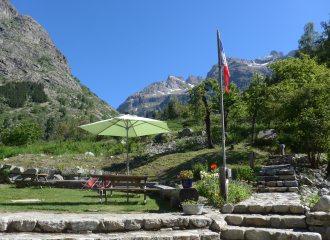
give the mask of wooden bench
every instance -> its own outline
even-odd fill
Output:
[[[139,193],[143,192],[144,194],[144,204],[146,204],[146,195],[147,191],[156,192],[160,192],[160,189],[156,188],[151,188],[147,187],[143,188],[137,187],[124,187],[120,186],[122,187],[113,187],[107,188],[93,189],[98,191],[100,195],[100,204],[102,201],[102,197],[104,193],[105,199],[105,203],[107,203],[107,191],[109,191],[111,192],[110,197],[112,197],[112,192],[115,191],[133,191]]]

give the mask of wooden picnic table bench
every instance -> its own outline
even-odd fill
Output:
[[[127,202],[129,198],[128,195],[129,190],[130,191],[141,192],[144,192],[144,204],[146,204],[146,195],[147,191],[161,191],[157,188],[151,188],[146,186],[147,184],[147,179],[150,178],[155,178],[158,176],[149,176],[145,175],[141,176],[123,175],[91,175],[91,177],[99,178],[101,181],[101,188],[95,189],[99,192],[100,196],[100,202],[101,204],[103,193],[105,196],[105,201],[107,204],[107,191],[111,191],[111,198],[112,196],[112,191],[127,191]],[[126,182],[126,187],[120,186],[118,186],[119,182],[120,184],[121,185]],[[140,184],[142,180],[144,180],[144,184]],[[132,185],[133,186],[129,186],[129,181]]]
[[[27,178],[31,178],[31,180],[29,181],[33,182],[34,180],[39,181],[41,177],[42,179],[43,177],[44,181],[47,181],[48,174],[26,174],[22,173],[21,176],[23,177],[22,181],[23,181]]]

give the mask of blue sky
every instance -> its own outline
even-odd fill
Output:
[[[272,0],[239,0],[221,1],[209,0],[205,1],[189,0],[88,0],[9,0],[21,14],[29,15],[37,21],[49,34],[57,48],[68,58],[72,74],[102,99],[115,108],[125,101],[131,94],[141,90],[152,83],[166,80],[169,74],[187,79],[189,75],[201,76],[205,78],[212,65],[217,63],[217,44],[216,33],[219,29],[226,56],[249,60],[268,55],[273,50],[280,51],[286,54],[298,47],[298,41],[303,33],[303,26],[309,22],[315,22],[316,29],[321,33],[320,21],[329,21],[330,5],[330,0]]]

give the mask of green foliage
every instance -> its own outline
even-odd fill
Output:
[[[319,33],[315,31],[314,27],[314,23],[312,22],[307,23],[304,27],[304,33],[299,41],[299,52],[296,52],[295,57],[301,57],[301,53],[307,54],[311,57],[317,57],[316,60],[319,64],[325,63],[329,69],[330,67],[330,19],[329,22],[321,22],[321,27],[323,28],[323,32]]]
[[[45,64],[49,63],[50,59],[49,57],[44,56],[42,57],[38,59],[37,58],[38,63],[42,65],[47,65]]]
[[[249,185],[245,183],[234,181],[230,181],[228,185],[228,198],[226,202],[224,200],[220,195],[219,181],[218,178],[219,177],[217,169],[213,169],[210,173],[202,172],[202,180],[197,188],[199,192],[199,194],[207,198],[210,203],[217,207],[222,207],[226,203],[230,203],[235,204],[251,196],[252,195],[252,191]]]
[[[208,165],[206,164],[198,163],[194,165],[193,164],[192,171],[194,176],[194,180],[201,180],[201,177],[200,172],[206,172],[208,169]]]
[[[302,146],[307,153],[310,162],[313,168],[319,167],[320,153],[329,149],[330,131],[330,94],[328,89],[330,84],[330,70],[324,65],[318,65],[316,61],[303,53],[301,58],[288,59],[269,64],[275,77],[281,80],[279,84],[272,86],[269,90],[270,94],[268,99],[272,102],[272,113],[275,118],[277,124],[281,127],[291,128],[293,130],[287,133],[294,142],[295,145]]]
[[[2,169],[0,172],[0,174],[4,175],[5,177],[9,175],[12,171],[10,169],[6,168],[7,169]]]
[[[244,180],[249,182],[253,182],[256,181],[256,175],[253,169],[249,166],[237,166],[236,168],[237,176],[236,174],[236,179],[239,181]]]
[[[56,98],[57,102],[58,100],[60,104],[65,106],[66,105],[68,104],[68,100],[66,98],[62,97],[57,96],[59,97]]]
[[[43,135],[38,124],[34,123],[32,123],[29,121],[25,121],[16,126],[13,130],[6,128],[3,132],[2,137],[2,141],[5,145],[12,146],[19,146],[26,145],[36,140]]]
[[[6,101],[4,103],[13,108],[18,108],[23,107],[27,99],[31,96],[33,102],[40,103],[46,102],[47,101],[47,97],[44,91],[44,87],[43,85],[31,82],[19,82],[15,83],[9,83],[3,86],[0,86],[0,96],[4,97]]]

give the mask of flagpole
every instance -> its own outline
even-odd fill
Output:
[[[222,151],[223,161],[223,167],[219,167],[219,173],[220,191],[221,195],[224,199],[226,202],[228,195],[228,188],[226,176],[226,163],[225,142],[225,138],[224,117],[223,96],[222,72],[221,61],[222,60],[221,55],[221,42],[219,30],[217,32],[218,52],[218,60],[219,76],[220,96],[221,113],[222,133],[222,147],[223,153]]]

